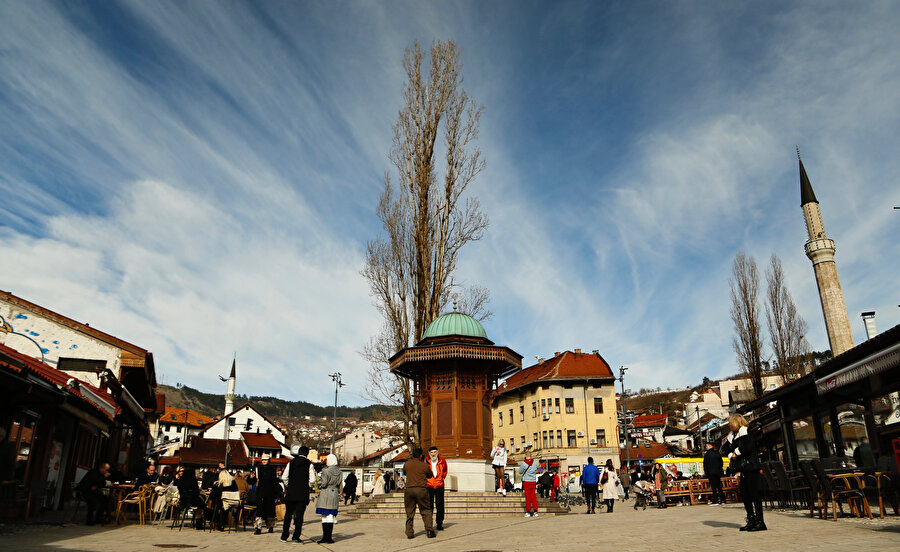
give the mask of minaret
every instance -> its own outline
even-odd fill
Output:
[[[805,245],[806,254],[812,262],[815,274],[830,345],[833,356],[837,356],[854,346],[853,338],[846,307],[834,259],[835,249],[834,241],[826,236],[819,205],[808,178],[798,148],[797,152],[799,161],[801,202],[809,238]]]
[[[236,379],[236,357],[233,361],[230,375],[228,380],[227,391],[225,395],[225,411],[223,416],[226,416],[232,412],[234,408],[235,389]]]

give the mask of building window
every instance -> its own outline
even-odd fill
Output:
[[[231,426],[235,426],[236,424],[236,419],[233,417],[229,417],[228,420],[228,425]]]
[[[514,420],[513,415],[513,410],[511,407],[509,410],[509,424],[512,425]]]
[[[543,430],[542,435],[542,444],[543,448],[548,448],[548,432]]]
[[[607,447],[606,443],[605,430],[601,429],[596,429],[596,447]]]
[[[538,433],[534,432],[536,433],[533,433],[533,444],[534,448],[537,448],[539,446]]]
[[[555,433],[551,430],[549,433],[549,444],[550,448],[551,448],[555,447],[554,434]]]
[[[597,414],[603,413],[603,405],[602,398],[600,397],[595,397],[594,400],[594,413]]]
[[[571,447],[577,447],[576,435],[576,431],[574,430],[568,430],[567,432],[567,436],[568,446]]]
[[[524,422],[525,418],[525,413],[524,415],[525,410],[525,406],[521,404],[520,409],[520,421]]]
[[[164,431],[166,432],[170,432],[171,431],[171,427],[170,424],[166,424],[164,427]]]
[[[537,414],[537,405],[536,401],[534,402],[532,402],[532,409],[533,413],[532,417],[535,418],[536,418]]]
[[[556,434],[557,436],[557,441],[560,447],[564,446],[563,445],[562,432],[562,430],[557,430]]]
[[[526,440],[524,435],[522,435],[520,439],[521,439],[522,447],[523,449],[526,448]]]
[[[514,437],[510,437],[509,442],[509,447],[510,451],[514,450],[515,439]]]
[[[503,425],[503,411],[499,412],[499,427],[502,427]]]
[[[555,410],[556,414],[559,414],[560,412],[560,400],[559,398],[555,398]]]
[[[567,414],[572,414],[575,412],[574,405],[574,399],[572,398],[566,398],[565,401],[565,410]]]
[[[547,414],[546,401],[547,400],[543,399],[541,401],[541,411],[542,415],[546,415]]]

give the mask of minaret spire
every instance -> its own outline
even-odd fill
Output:
[[[797,147],[800,174],[801,202],[808,233],[808,239],[805,245],[806,254],[813,264],[831,350],[835,357],[854,346],[853,338],[846,307],[834,259],[835,249],[834,240],[827,238],[818,202],[813,191]]]
[[[227,392],[225,395],[225,411],[223,415],[224,417],[231,413],[234,409],[235,388],[236,382],[236,353],[235,353],[227,386]]]

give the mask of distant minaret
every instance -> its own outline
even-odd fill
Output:
[[[806,254],[812,262],[815,274],[832,354],[836,356],[855,346],[846,307],[834,259],[835,249],[834,241],[826,236],[819,205],[808,178],[798,148],[797,153],[799,162],[801,202],[809,237],[805,245]]]
[[[233,361],[230,375],[228,380],[227,391],[225,395],[225,411],[223,416],[226,416],[232,412],[234,408],[235,389],[236,379],[236,357]]]

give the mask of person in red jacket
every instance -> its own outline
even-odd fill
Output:
[[[432,508],[435,513],[435,525],[437,530],[443,530],[444,506],[444,482],[447,475],[448,468],[445,459],[439,456],[437,447],[432,445],[429,449],[429,456],[428,461],[431,467],[433,477],[427,478],[426,483]]]

